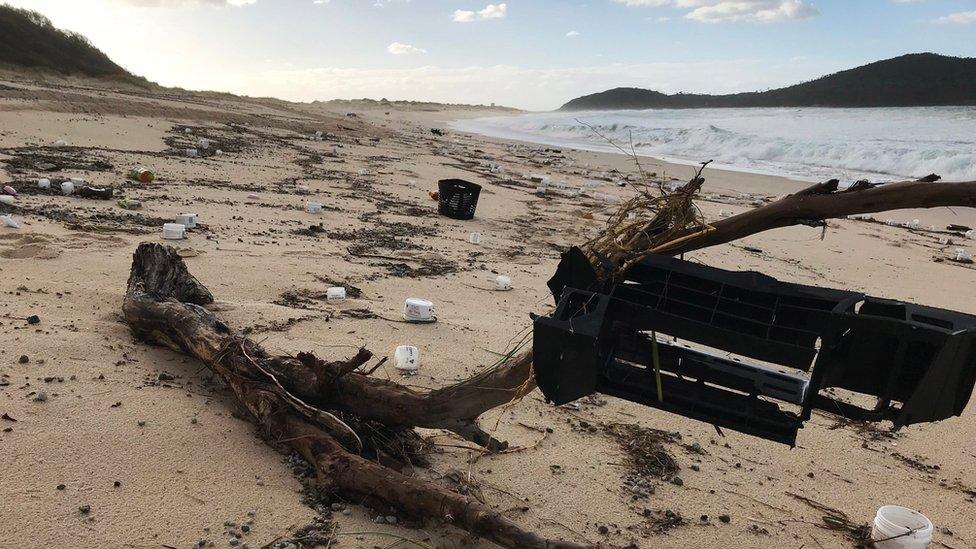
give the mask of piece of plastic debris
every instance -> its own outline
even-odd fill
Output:
[[[5,226],[16,229],[20,229],[21,227],[19,223],[15,220],[11,214],[10,214],[0,216],[0,220]]]
[[[496,290],[501,291],[508,291],[512,289],[512,281],[510,277],[503,275],[497,275],[495,282],[496,286]]]
[[[49,189],[51,185],[51,183],[50,179],[45,178],[41,178],[37,180],[37,187],[43,189]]]
[[[66,181],[61,183],[61,190],[63,195],[68,196],[74,193],[75,187],[73,181]]]
[[[198,215],[195,213],[181,213],[176,215],[175,219],[175,223],[182,225],[188,229],[195,228],[197,224],[198,220]]]
[[[0,204],[8,205],[9,206],[14,204],[16,200],[14,196],[8,195],[0,195]]]
[[[343,302],[346,298],[346,291],[345,287],[331,287],[327,289],[327,302]]]
[[[163,238],[169,240],[180,240],[185,238],[186,228],[184,225],[176,223],[165,223],[163,226]]]
[[[323,204],[316,202],[309,201],[306,205],[306,211],[311,214],[321,214],[323,210]]]
[[[481,233],[479,232],[471,232],[469,236],[469,242],[473,244],[480,244],[481,242]]]
[[[877,541],[871,545],[880,549],[923,549],[929,547],[931,542],[934,528],[932,522],[924,515],[914,510],[904,507],[893,505],[885,505],[878,509],[872,525],[871,539]]]
[[[408,298],[405,302],[403,312],[404,319],[410,322],[430,322],[434,321],[434,307],[432,302],[428,300],[417,298]]]
[[[396,369],[407,375],[416,374],[419,369],[419,352],[418,347],[401,345],[397,347],[394,354],[394,362]]]
[[[8,195],[15,196],[17,195],[17,191],[12,187],[8,185],[4,186],[3,187],[3,192]]]

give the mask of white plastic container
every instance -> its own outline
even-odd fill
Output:
[[[311,201],[306,204],[306,211],[311,214],[321,214],[323,210],[323,204],[316,202],[311,202]]]
[[[13,216],[9,214],[7,215],[0,216],[0,223],[8,227],[16,229],[20,229],[21,227],[19,223],[12,217]]]
[[[175,223],[185,226],[188,229],[195,228],[197,224],[198,220],[198,215],[195,213],[182,213],[175,216]]]
[[[74,183],[70,181],[66,181],[61,183],[61,190],[63,195],[68,196],[74,193]]]
[[[419,351],[417,347],[411,346],[398,346],[395,351],[394,356],[394,363],[397,370],[409,375],[416,374],[419,369]]]
[[[428,300],[417,298],[408,298],[405,302],[403,313],[404,319],[410,322],[434,322],[434,307],[432,302]]]
[[[163,226],[163,238],[167,240],[180,240],[185,238],[186,227],[184,225],[177,223],[165,223]]]
[[[498,275],[495,280],[496,286],[496,290],[501,291],[508,291],[512,289],[512,282],[510,277],[503,275]]]
[[[9,205],[13,205],[15,202],[15,197],[10,195],[0,195],[0,204]]]
[[[963,262],[972,262],[973,260],[972,254],[970,254],[967,250],[963,249],[956,249],[956,261]]]
[[[472,232],[469,236],[469,242],[473,244],[480,244],[481,242],[481,233],[479,232]]]
[[[873,546],[877,549],[924,549],[930,546],[933,533],[933,525],[929,519],[919,512],[904,507],[892,505],[886,505],[879,509],[874,520],[872,531],[872,540],[876,540]]]
[[[45,189],[49,189],[51,185],[51,183],[50,179],[44,178],[40,178],[42,179],[38,179],[37,184],[38,188]]]
[[[327,289],[327,301],[335,303],[344,301],[346,298],[346,291],[345,287],[331,287]]]

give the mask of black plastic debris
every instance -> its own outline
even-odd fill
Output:
[[[457,220],[469,220],[474,217],[481,191],[481,185],[459,179],[445,179],[438,182],[438,209],[440,214]]]
[[[853,419],[872,421],[891,420],[895,427],[944,419],[962,413],[976,384],[976,316],[868,296],[857,292],[786,283],[756,272],[733,272],[662,256],[652,256],[635,265],[615,284],[601,287],[590,264],[578,249],[568,251],[549,285],[559,302],[553,315],[536,319],[534,330],[534,369],[537,383],[549,402],[563,404],[599,392],[770,440],[794,445],[797,432],[814,408]],[[850,399],[841,400],[824,394],[831,387],[851,392]]]

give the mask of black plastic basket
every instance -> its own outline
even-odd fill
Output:
[[[461,220],[471,220],[474,216],[481,190],[481,185],[459,179],[446,179],[438,181],[439,193],[439,213],[448,217]]]

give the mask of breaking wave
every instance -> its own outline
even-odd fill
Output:
[[[905,179],[937,173],[947,180],[976,180],[976,107],[934,107],[928,108],[830,109],[816,108],[768,109],[713,109],[657,110],[569,113],[537,113],[511,117],[496,117],[454,121],[452,125],[455,129],[494,137],[529,141],[557,146],[617,152],[597,131],[629,151],[631,142],[639,154],[692,164],[711,159],[719,166],[740,170],[781,175],[807,180],[822,180],[836,177],[845,180],[865,178],[877,181]]]

